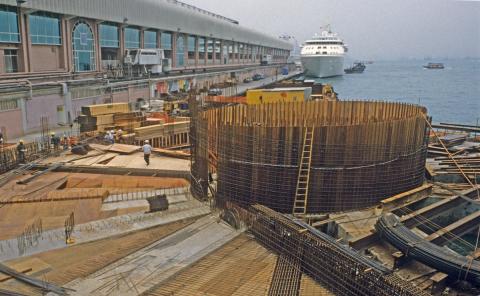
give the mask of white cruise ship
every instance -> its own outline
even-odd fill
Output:
[[[341,39],[327,27],[320,35],[316,35],[312,39],[305,41],[301,51],[301,59],[306,75],[309,76],[323,78],[343,75],[344,69],[344,58],[347,48],[342,39]]]

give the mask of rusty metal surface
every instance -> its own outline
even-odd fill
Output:
[[[384,199],[420,186],[424,180],[425,162],[428,137],[424,108],[406,104],[358,101],[354,102],[320,102],[282,103],[254,106],[239,105],[204,111],[194,119],[196,127],[193,143],[197,152],[192,155],[195,163],[203,163],[202,168],[192,165],[192,175],[202,180],[213,160],[210,154],[215,155],[215,169],[218,174],[217,202],[233,201],[246,205],[258,203],[284,213],[292,213],[297,185],[304,132],[308,127],[315,126],[309,186],[307,213],[323,213],[353,210],[374,206]]]
[[[283,215],[264,206],[256,205],[245,209],[229,202],[225,208],[230,209],[235,208],[244,222],[258,241],[267,248],[282,256],[287,257],[287,262],[297,268],[336,295],[347,295],[356,296],[365,295],[425,296],[430,294],[416,287],[411,283],[401,278],[380,263],[364,256],[352,249],[339,243],[331,237],[290,216]]]

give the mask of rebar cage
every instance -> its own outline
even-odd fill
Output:
[[[205,181],[206,170],[218,173],[217,201],[234,201],[243,205],[258,203],[284,213],[291,213],[294,203],[305,131],[309,127],[315,127],[310,175],[307,213],[320,213],[346,211],[374,206],[381,200],[420,186],[424,180],[426,149],[428,145],[428,135],[426,109],[419,106],[400,103],[357,101],[313,101],[309,102],[281,103],[251,106],[239,105],[201,111],[195,116],[192,133],[193,153],[193,163],[202,164],[202,168],[192,165],[192,176]]]

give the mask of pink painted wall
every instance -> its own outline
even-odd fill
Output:
[[[5,111],[0,111],[0,130],[3,130],[3,126],[5,128],[7,140],[20,137],[23,135],[22,118],[22,113],[20,109]]]
[[[61,46],[36,45],[32,45],[31,54],[32,72],[45,71],[57,71],[64,70],[65,68],[63,56],[63,50]]]
[[[129,101],[129,95],[127,91],[123,92],[121,92],[112,94],[113,102],[114,103],[130,102]]]
[[[25,106],[26,104],[27,126],[27,133],[31,131],[36,131],[41,129],[41,116],[47,116],[49,120],[49,125],[53,127],[57,126],[57,106],[64,104],[63,98],[59,95],[55,94],[56,95],[39,96],[35,97],[31,100],[26,100]]]

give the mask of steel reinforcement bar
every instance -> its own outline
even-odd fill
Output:
[[[398,296],[421,296],[430,294],[416,287],[394,274],[387,268],[379,263],[364,256],[349,247],[340,244],[329,236],[290,216],[281,214],[261,205],[255,205],[246,210],[232,203],[228,203],[223,205],[226,210],[234,211],[240,219],[244,221],[258,241],[263,245],[281,256],[289,258],[288,262],[300,262],[301,271],[314,279],[335,294],[353,296],[363,295]]]
[[[445,248],[441,247],[422,238],[413,232],[402,223],[398,217],[390,213],[381,217],[376,224],[376,228],[381,238],[385,238],[388,242],[404,253],[407,256],[412,258],[449,275],[454,279],[471,281],[480,285],[480,263],[472,257],[462,256],[454,253]]]

